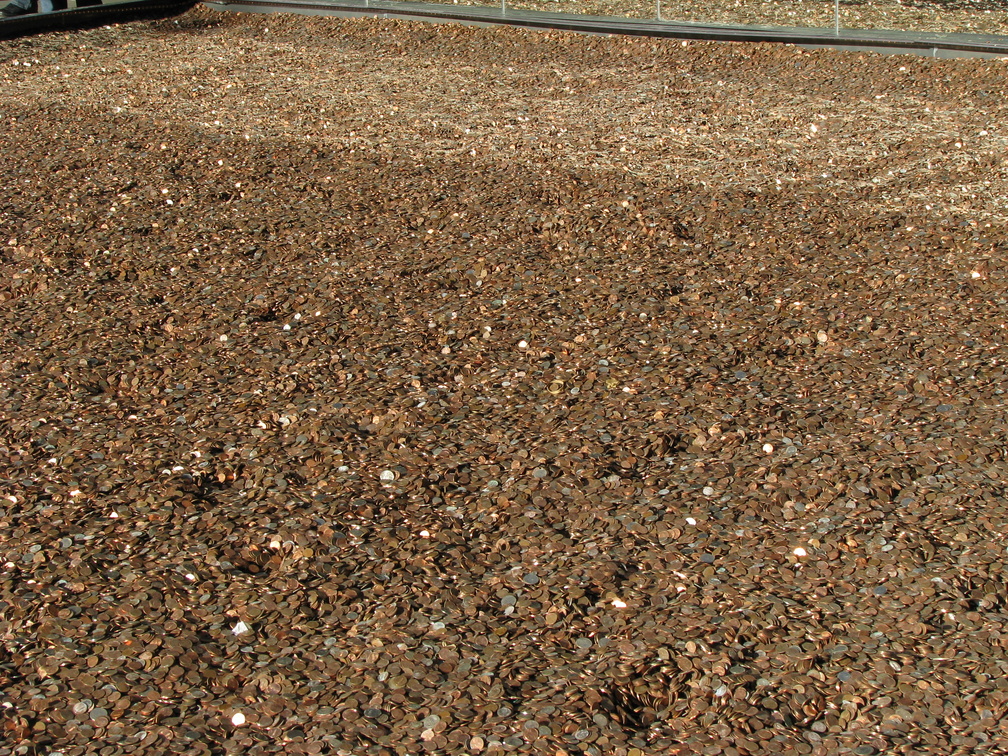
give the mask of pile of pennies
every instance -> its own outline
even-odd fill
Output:
[[[0,277],[0,753],[567,754],[847,754],[996,752],[1006,741],[1005,427],[1005,273],[1004,63],[948,61],[359,21],[225,16],[199,9],[180,19],[4,43]],[[338,91],[312,83],[353,71]]]

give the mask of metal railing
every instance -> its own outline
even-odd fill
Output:
[[[936,0],[802,0],[721,0],[717,3],[706,0],[449,0],[454,6],[495,7],[505,16],[514,11],[534,11],[676,23],[689,23],[831,29],[838,37],[843,29],[884,30],[938,34],[968,34],[1008,36],[1008,0],[975,0],[970,4]]]
[[[781,42],[808,46],[838,47],[893,52],[912,52],[938,57],[979,56],[1008,58],[1008,0],[986,0],[1006,5],[1005,13],[987,18],[962,11],[914,10],[927,23],[897,25],[907,7],[901,3],[940,3],[948,0],[885,0],[723,0],[712,6],[709,0],[672,0],[674,7],[669,10],[669,0],[568,0],[452,0],[451,4],[404,0],[205,0],[208,6],[222,10],[262,12],[284,11],[317,15],[368,16],[489,24],[503,24],[593,33],[724,41]]]

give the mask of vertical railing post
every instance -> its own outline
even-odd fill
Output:
[[[835,35],[839,37],[840,31],[840,19],[839,0],[835,0]]]
[[[656,19],[659,21],[662,21],[661,0],[656,0]]]

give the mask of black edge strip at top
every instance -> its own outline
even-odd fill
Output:
[[[35,13],[0,19],[0,39],[8,39],[46,31],[88,28],[112,21],[117,23],[144,18],[164,17],[181,13],[197,4],[198,0],[127,0],[123,2],[114,2],[43,13]]]
[[[874,48],[895,48],[909,50],[940,50],[991,55],[1008,55],[1008,36],[953,33],[946,34],[880,30],[718,25],[670,21],[653,21],[612,17],[601,17],[511,9],[504,12],[498,7],[449,5],[398,0],[208,0],[208,5],[217,9],[334,14],[370,15],[388,18],[423,18],[485,24],[501,24],[602,34],[616,34],[717,41],[779,42],[801,45]]]

